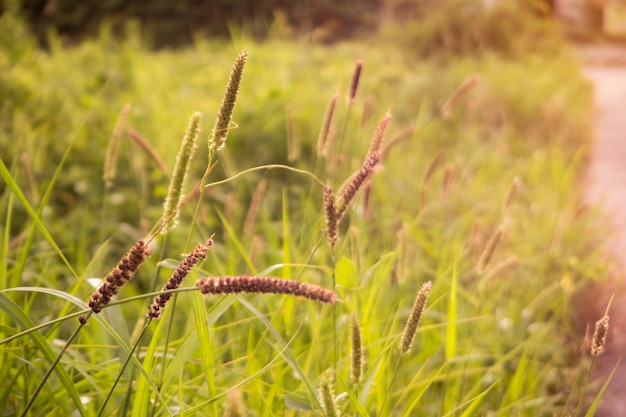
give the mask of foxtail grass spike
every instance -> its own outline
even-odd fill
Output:
[[[163,221],[168,223],[161,231],[164,235],[168,229],[176,224],[180,205],[184,198],[183,191],[184,184],[200,131],[201,113],[195,113],[191,118],[180,146],[171,180],[169,185],[166,199],[164,204]]]
[[[131,105],[127,103],[120,112],[118,119],[115,125],[108,145],[107,152],[105,157],[103,179],[107,188],[111,187],[116,176],[119,147],[127,120],[127,116],[131,109]]]
[[[367,159],[363,167],[355,173],[340,197],[341,202],[338,206],[337,211],[337,222],[339,222],[345,213],[351,201],[370,175],[374,172],[374,169],[380,160],[381,156],[380,152],[373,152]]]
[[[246,293],[259,293],[282,294],[302,297],[325,303],[335,303],[337,298],[334,292],[315,285],[303,283],[299,281],[284,279],[267,277],[251,276],[223,276],[225,277],[206,278],[202,278],[196,281],[196,287],[200,287],[202,294],[223,294]]]
[[[474,87],[478,83],[480,79],[479,75],[475,74],[465,80],[452,94],[444,104],[441,109],[442,114],[444,118],[449,118],[456,104],[462,96]]]
[[[454,182],[455,174],[455,166],[451,163],[447,163],[444,168],[444,174],[442,188],[442,198],[445,200],[448,196]]]
[[[356,63],[355,67],[351,81],[349,93],[349,102],[352,103],[356,97],[363,66],[363,61],[359,59]]]
[[[174,290],[180,287],[183,281],[195,265],[202,260],[206,259],[206,255],[209,249],[214,243],[212,239],[208,239],[204,244],[201,243],[197,245],[191,253],[187,255],[162,288],[162,291]],[[174,294],[171,293],[162,293],[155,298],[146,315],[147,318],[154,319],[158,318],[165,307]]]
[[[331,128],[336,106],[338,95],[336,92],[331,98],[328,104],[323,121],[321,129],[319,135],[317,145],[317,153],[319,157],[325,155],[326,146]]]
[[[375,152],[379,152],[381,150],[381,146],[387,129],[391,119],[391,115],[388,111],[383,118],[379,123],[372,139],[370,145],[367,155],[369,156]]]
[[[431,280],[423,284],[415,299],[414,304],[402,334],[399,347],[402,354],[408,353],[411,349],[416,332],[421,320],[432,285]]]
[[[322,376],[319,388],[319,394],[324,414],[325,417],[340,417],[340,412],[337,406],[336,400],[336,396],[332,384],[332,376],[329,372]]]
[[[131,280],[139,267],[143,262],[151,253],[151,249],[144,240],[139,240],[133,246],[128,253],[121,258],[117,266],[110,271],[97,289],[92,295],[88,304],[93,313],[99,313],[121,289],[127,282]]]
[[[359,385],[363,376],[364,360],[361,329],[356,314],[351,314],[351,351],[350,374],[350,381],[353,387],[355,387]]]
[[[324,187],[323,201],[324,203],[326,226],[326,231],[327,241],[330,247],[333,248],[337,242],[338,236],[338,221],[335,203],[335,198],[332,189],[329,184]]]
[[[248,55],[247,51],[243,51],[237,57],[233,65],[225,92],[209,141],[209,149],[210,153],[220,150],[224,147],[227,138],[231,120],[239,89],[242,77],[243,71]]]
[[[519,177],[515,177],[513,180],[506,197],[503,203],[502,210],[503,213],[506,212],[511,204],[517,193],[520,183]]]
[[[609,315],[608,313],[613,299],[613,295],[608,304],[604,316],[600,320],[595,323],[595,329],[590,348],[590,352],[593,357],[597,356],[603,352],[605,345],[609,327]]]
[[[479,273],[483,272],[487,266],[500,241],[506,230],[503,225],[499,225],[495,232],[491,236],[483,252],[480,257],[475,270]]]

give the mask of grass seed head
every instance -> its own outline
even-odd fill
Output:
[[[205,258],[209,249],[214,243],[212,239],[208,239],[204,244],[201,243],[197,245],[191,253],[186,256],[162,288],[162,291],[173,290],[179,288],[183,281],[195,265]],[[155,298],[146,315],[147,318],[154,319],[158,318],[165,307],[174,294],[171,293],[162,293]]]
[[[117,170],[117,164],[119,151],[119,147],[123,133],[126,129],[127,117],[131,109],[131,105],[127,102],[121,111],[119,115],[108,144],[107,152],[105,157],[103,179],[107,188],[111,187],[116,176]]]
[[[248,52],[243,50],[237,57],[233,65],[225,92],[209,141],[209,152],[212,153],[223,148],[227,138],[231,120],[239,89],[245,64],[247,60]]]
[[[196,112],[191,118],[177,154],[176,161],[164,205],[163,220],[167,225],[160,230],[164,235],[168,229],[176,224],[177,219],[180,206],[184,199],[183,190],[184,183],[188,173],[190,164],[200,131],[201,113]]]
[[[361,328],[359,324],[357,316],[353,313],[351,316],[351,351],[350,374],[350,381],[353,386],[357,386],[361,381],[363,375],[364,363],[364,355],[363,350]]]
[[[432,287],[432,282],[429,281],[423,284],[415,299],[413,307],[410,313],[401,338],[399,347],[402,354],[408,353],[411,349],[416,332],[421,320],[426,304],[429,293]]]
[[[329,134],[331,130],[332,123],[335,111],[338,95],[336,92],[331,98],[328,104],[323,121],[321,129],[319,135],[317,145],[317,152],[318,156],[322,156],[325,154],[325,150],[328,140]]]
[[[325,211],[326,229],[327,241],[330,247],[334,247],[337,241],[338,237],[338,222],[335,203],[335,198],[332,189],[329,185],[325,185],[324,190],[323,199]]]
[[[370,145],[367,155],[369,156],[375,152],[379,152],[381,150],[381,146],[386,132],[391,119],[391,115],[388,111],[383,118],[379,123],[372,139]]]
[[[604,316],[595,324],[595,329],[591,344],[590,351],[591,355],[594,357],[598,355],[604,351],[607,336],[609,327],[609,311],[611,304],[613,300],[613,296],[611,296],[606,308]]]
[[[332,375],[328,372],[322,376],[322,377],[318,391],[322,406],[325,417],[336,417],[340,416],[340,412],[337,406],[336,397],[332,384]]]
[[[483,252],[480,257],[476,267],[476,272],[481,273],[484,271],[493,255],[493,254],[506,230],[503,225],[499,225],[489,240]]]
[[[340,198],[341,203],[337,209],[337,223],[343,217],[350,203],[358,191],[373,172],[381,157],[381,152],[373,152],[367,159],[363,167],[354,174],[351,180],[345,188]]]
[[[133,246],[128,253],[121,258],[117,266],[110,271],[98,288],[92,295],[88,304],[93,313],[99,313],[111,300],[121,290],[122,286],[132,279],[136,271],[146,258],[151,255],[151,251],[145,240],[138,240]]]
[[[352,103],[356,96],[363,67],[363,61],[359,59],[356,63],[355,67],[351,81],[349,93],[349,102]]]
[[[333,291],[314,285],[293,280],[267,277],[249,276],[222,276],[224,277],[206,278],[202,278],[196,281],[196,287],[200,287],[202,294],[223,294],[246,293],[258,293],[281,294],[303,297],[308,299],[325,303],[333,303],[337,301],[336,295]]]

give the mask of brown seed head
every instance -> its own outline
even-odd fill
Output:
[[[139,240],[133,246],[128,253],[121,258],[117,266],[110,271],[98,288],[92,295],[88,304],[91,309],[95,313],[99,313],[121,289],[134,275],[138,268],[151,253],[150,248],[144,240]]]
[[[206,254],[209,249],[214,243],[212,239],[208,239],[204,244],[198,244],[191,253],[187,255],[162,288],[162,291],[173,290],[179,288],[185,278],[196,264],[201,260],[206,259]],[[155,298],[148,311],[146,317],[150,319],[155,319],[159,317],[162,311],[173,295],[172,293],[162,293]]]
[[[202,278],[196,281],[196,287],[200,287],[202,294],[221,294],[244,293],[260,293],[283,294],[302,297],[325,303],[333,303],[338,300],[334,292],[315,285],[305,283],[293,280],[267,277],[249,276],[223,276],[225,277],[206,278]]]

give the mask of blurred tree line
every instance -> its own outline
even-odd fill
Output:
[[[438,26],[444,21],[450,21],[456,28],[447,27],[447,36],[456,31],[463,31],[465,23],[475,32],[477,26],[491,26],[483,35],[491,37],[508,38],[520,29],[520,19],[526,19],[525,13],[536,16],[550,16],[553,0],[364,0],[348,1],[326,0],[195,0],[179,1],[161,0],[139,1],[105,0],[5,0],[5,3],[18,1],[21,16],[25,18],[41,44],[45,45],[48,34],[52,29],[68,42],[75,42],[87,36],[94,36],[105,21],[114,33],[122,35],[129,23],[138,23],[143,37],[152,47],[176,47],[190,44],[195,36],[229,37],[232,31],[243,32],[257,39],[263,39],[271,35],[307,37],[316,41],[329,42],[366,36],[378,30],[382,24],[393,21],[404,26],[419,21]]]

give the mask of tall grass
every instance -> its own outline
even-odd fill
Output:
[[[588,91],[566,56],[549,60],[540,55],[507,62],[492,56],[461,60],[444,68],[432,60],[416,64],[399,50],[350,44],[329,48],[276,41],[263,45],[236,38],[232,44],[198,42],[192,51],[144,52],[133,38],[118,45],[105,34],[72,50],[53,43],[52,52],[3,50],[15,62],[0,75],[2,89],[9,87],[0,130],[2,190],[2,260],[0,280],[0,352],[4,379],[0,407],[7,414],[21,414],[28,403],[34,416],[52,413],[156,415],[295,415],[310,411],[327,415],[551,415],[574,407],[569,394],[579,371],[578,342],[585,334],[570,328],[571,303],[606,269],[598,254],[601,238],[593,212],[582,211],[577,181],[586,157]],[[168,181],[154,155],[172,167],[188,117],[202,111],[204,124],[217,114],[233,58],[244,48],[250,52],[231,122],[214,125],[229,136],[222,150],[200,143],[182,178],[185,198],[176,197],[177,225],[162,236],[153,231],[171,218],[162,214]],[[116,297],[90,318],[67,347],[97,283],[137,239],[149,236],[153,253]],[[116,176],[107,190],[101,179],[108,140],[124,103],[133,104],[125,123],[146,141],[147,149],[123,138],[119,144]],[[284,295],[259,293],[261,288],[296,295],[303,284],[335,293],[339,301],[330,305]],[[405,327],[415,301],[423,310],[408,344]],[[473,88],[449,100],[472,73],[481,77]],[[428,302],[419,303],[418,291],[432,280]],[[358,89],[350,87],[355,62],[360,62]],[[159,287],[182,265],[186,276]],[[204,296],[199,293],[227,286],[229,294]],[[212,247],[204,256],[192,250],[197,241]],[[330,136],[318,153],[319,127]],[[159,314],[145,315],[156,296]],[[323,116],[331,98],[334,116]]]

